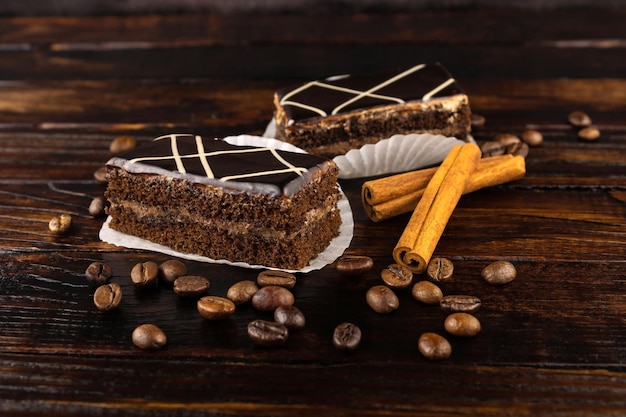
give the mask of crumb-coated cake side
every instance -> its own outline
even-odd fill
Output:
[[[335,76],[277,90],[274,96],[276,131],[277,138],[293,144],[313,154],[329,157],[335,156],[370,143],[374,143],[397,134],[420,133],[431,133],[466,140],[471,130],[471,111],[468,97],[447,70],[439,64],[420,64],[404,70],[384,72],[373,74]]]
[[[338,169],[332,161],[312,155],[282,151],[270,148],[232,145],[218,139],[205,139],[197,135],[175,134],[163,136],[110,160],[106,196],[110,203],[108,210],[112,229],[170,247],[176,251],[219,259],[285,269],[301,269],[326,248],[339,231],[341,219],[337,204],[340,197],[337,183]]]

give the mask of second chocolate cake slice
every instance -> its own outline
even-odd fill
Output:
[[[337,76],[276,90],[274,98],[277,138],[293,144],[311,153],[328,157],[344,154],[351,149],[359,148],[365,144],[374,143],[397,134],[420,133],[431,133],[466,140],[470,132],[470,107],[468,97],[447,70],[439,64],[419,64],[407,69],[373,74]]]

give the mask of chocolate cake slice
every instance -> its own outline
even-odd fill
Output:
[[[289,152],[266,147],[236,146],[219,139],[207,139],[191,134],[170,134],[108,160],[108,181],[106,196],[110,203],[108,210],[111,229],[169,247],[177,251],[213,258],[283,269],[300,270],[326,248],[338,233],[341,220],[337,205],[340,195],[337,183],[338,169],[332,161],[309,154]]]
[[[470,132],[470,120],[471,112],[468,98],[456,81],[441,64],[420,64],[404,70],[370,74],[337,76],[293,86],[276,91],[274,97],[277,138],[295,145],[310,153],[328,157],[344,154],[351,149],[359,148],[365,144],[374,143],[397,134],[420,133],[431,133],[466,140]]]

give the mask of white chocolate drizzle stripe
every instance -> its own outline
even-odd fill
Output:
[[[172,135],[171,140],[171,144],[172,154],[175,160],[177,168],[178,171],[182,173],[186,173],[186,169],[185,168],[182,160],[179,153],[177,143],[177,137],[174,135]]]
[[[406,103],[403,99],[396,97],[376,94],[372,94],[374,90],[369,90],[366,92],[345,87],[328,84],[317,81],[313,81],[302,86],[284,95],[280,102],[282,106],[289,105],[302,108],[316,113],[323,117],[329,115],[322,109],[295,101],[287,100],[290,97],[313,86],[316,86],[332,90],[355,94],[356,97],[345,102],[333,110],[332,114],[336,114],[338,108],[348,104],[353,101],[364,96],[396,102],[400,104]]]
[[[424,95],[423,98],[424,101],[429,100],[431,97],[451,84],[455,82],[455,78],[450,78],[429,92]]]
[[[205,152],[201,136],[197,135],[180,134],[172,134],[159,137],[153,140],[159,140],[169,138],[172,145],[172,155],[162,156],[138,157],[127,161],[132,164],[153,161],[174,160],[176,164],[178,172],[186,174],[183,159],[196,158],[200,159],[202,165],[208,178],[215,179],[214,173],[210,166],[209,157],[221,155],[234,154],[240,154],[256,152],[270,152],[278,162],[285,166],[285,169],[280,169],[238,174],[217,178],[222,181],[237,179],[257,177],[267,175],[279,174],[292,172],[300,176],[304,173],[308,171],[308,168],[298,167],[290,163],[281,156],[275,148],[265,147],[257,147],[246,149],[236,149]],[[180,155],[177,144],[177,136],[195,136],[196,147],[198,152],[193,154],[184,155]]]
[[[333,109],[332,114],[335,115],[344,107],[367,96],[373,96],[370,94],[405,77],[424,68],[426,64],[419,64],[375,86],[366,91],[362,92],[351,99],[344,102]],[[404,101],[399,98],[395,98],[396,100],[400,100],[399,103],[404,103]]]
[[[282,169],[269,171],[256,172],[252,173],[227,176],[226,176],[219,179],[223,181],[227,181],[237,179],[250,178],[267,175],[287,173],[291,172],[295,172],[301,175],[301,173],[307,171],[306,169],[302,168],[296,168],[295,170],[291,168]]]
[[[197,151],[198,149],[198,156],[205,171],[207,177],[212,179],[214,178],[214,174],[207,159],[202,140],[201,136],[197,135],[195,136]]]

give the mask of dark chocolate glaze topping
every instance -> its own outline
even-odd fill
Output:
[[[266,147],[244,146],[233,145],[218,139],[207,139],[191,134],[173,134],[160,137],[147,144],[139,146],[115,157],[108,161],[107,165],[120,167],[131,173],[161,174],[168,177],[187,180],[193,182],[219,186],[230,192],[248,192],[278,196],[283,195],[289,197],[296,193],[301,186],[310,180],[313,174],[329,162],[327,159],[304,153],[289,152]]]
[[[464,93],[461,88],[444,67],[439,64],[419,64],[407,69],[396,71],[390,71],[372,74],[338,76],[302,84],[278,90],[277,94],[284,112],[291,123],[310,119],[342,114],[369,108],[419,101],[427,101],[433,98],[448,97]]]

